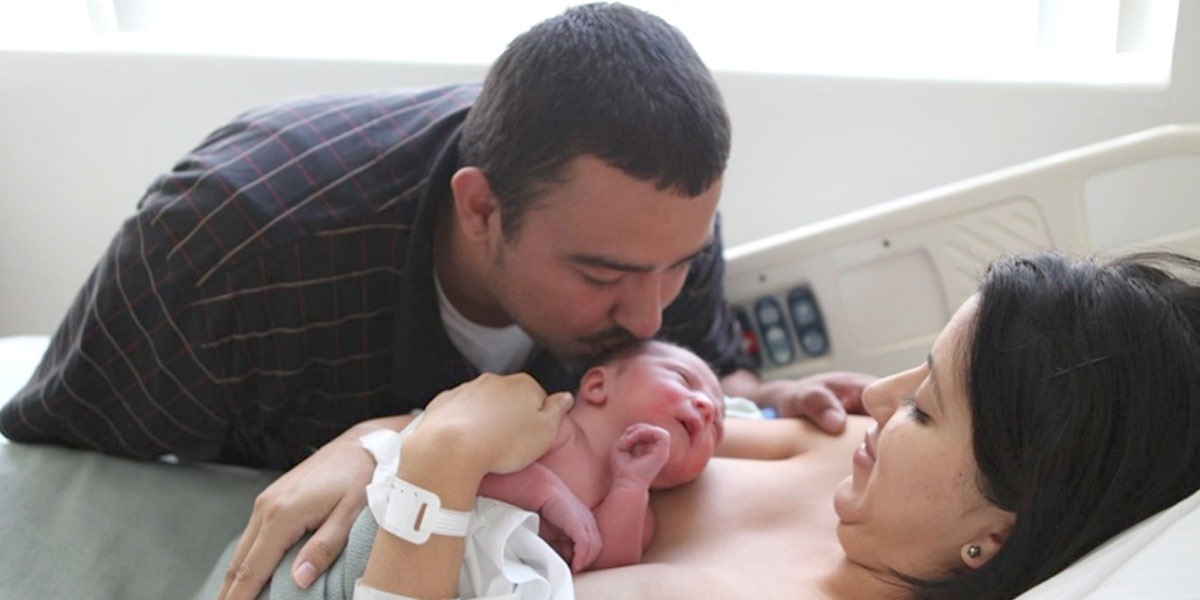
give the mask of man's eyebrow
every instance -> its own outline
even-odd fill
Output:
[[[569,255],[568,259],[572,262],[583,265],[619,271],[638,273],[647,273],[655,270],[654,266],[629,263],[600,255],[577,253]],[[669,265],[669,268],[680,266],[693,260],[711,244],[713,238],[709,238],[695,251]]]
[[[931,352],[927,357],[927,363],[929,370],[929,376],[933,383],[935,400],[936,400],[940,413],[944,415],[945,411],[942,399],[942,390],[935,371],[934,370],[934,364]]]

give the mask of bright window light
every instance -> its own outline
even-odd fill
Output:
[[[660,15],[684,31],[711,68],[719,70],[877,77],[1111,83],[1164,83],[1168,80],[1179,0],[737,0],[629,0],[633,4]],[[220,54],[448,63],[490,64],[509,40],[533,24],[574,4],[557,0],[461,0],[441,2],[390,0],[135,0],[45,0],[0,2],[0,45],[56,45],[60,49],[115,49]]]

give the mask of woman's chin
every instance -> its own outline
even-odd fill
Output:
[[[853,476],[848,476],[836,486],[833,498],[835,512],[841,522],[845,522],[848,514],[858,495],[854,489],[854,485]]]

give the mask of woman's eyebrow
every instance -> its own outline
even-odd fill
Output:
[[[942,399],[942,390],[936,373],[934,369],[934,362],[931,353],[927,355],[927,363],[929,371],[929,377],[933,383],[935,399],[940,413],[944,415],[945,411]]]

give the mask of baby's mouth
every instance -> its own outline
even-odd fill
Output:
[[[703,426],[699,419],[694,417],[692,418],[677,418],[687,433],[690,443],[694,443],[696,437]]]

